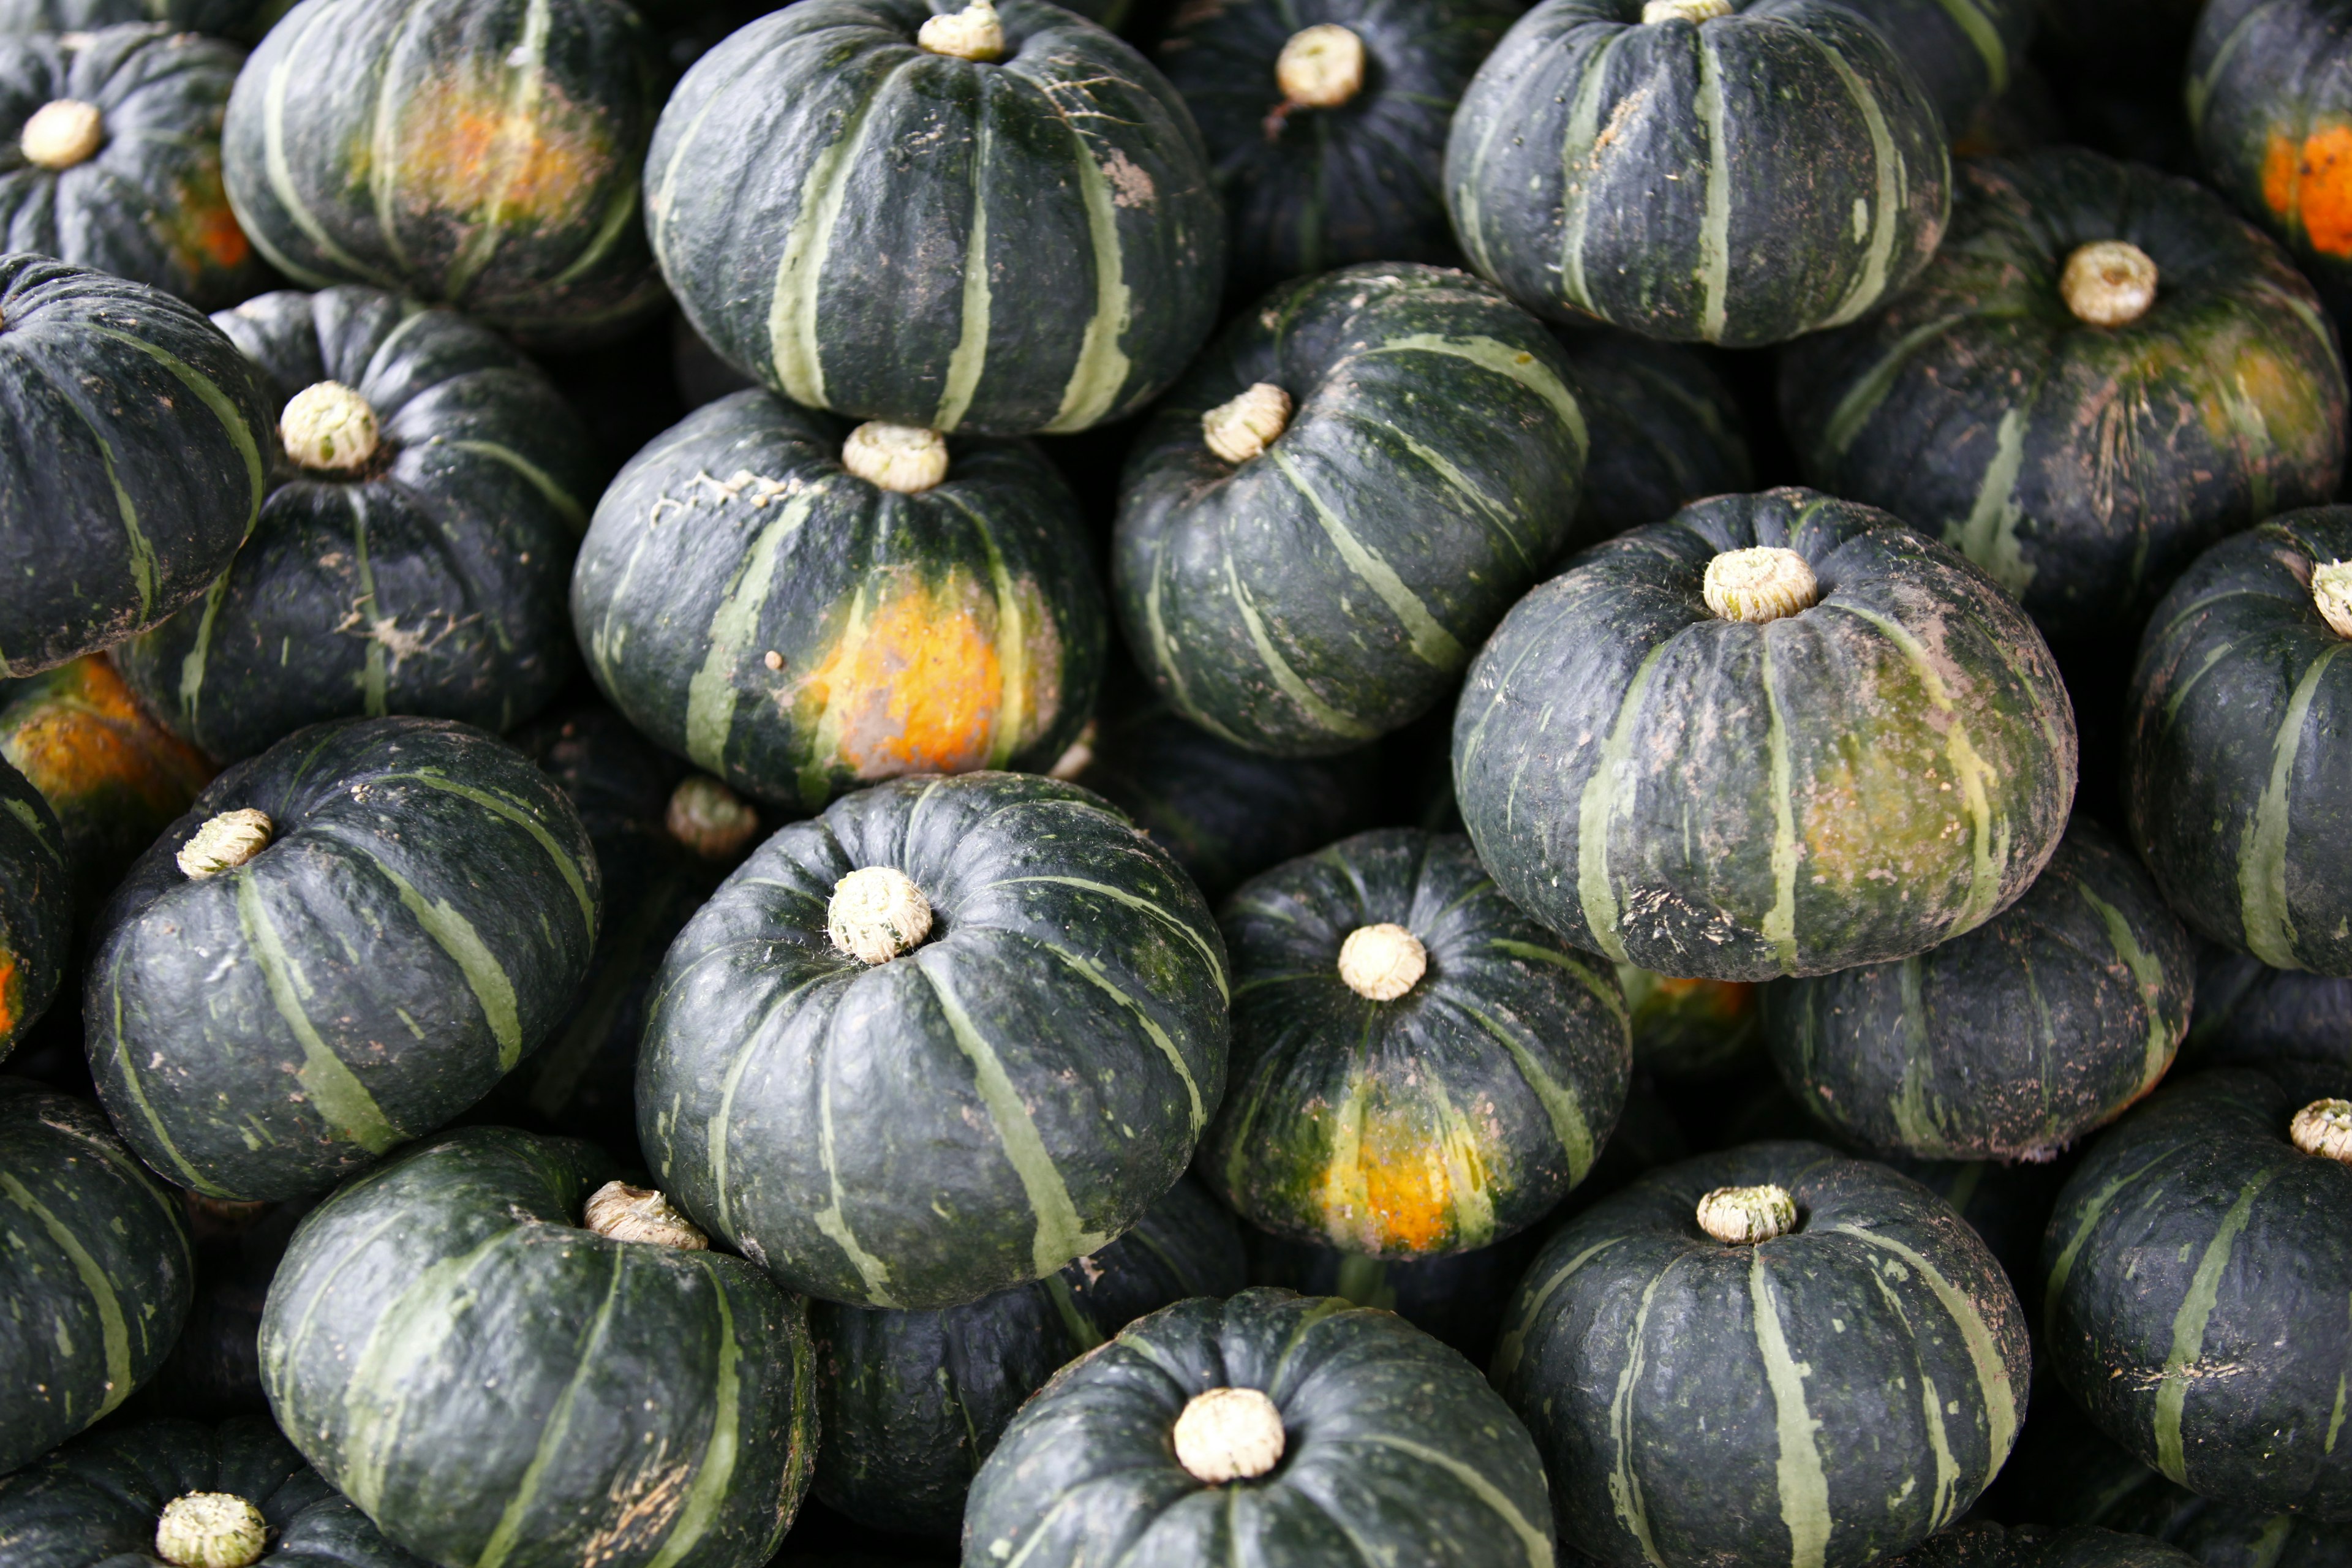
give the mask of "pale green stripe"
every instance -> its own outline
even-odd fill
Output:
[[[1774,820],[1769,858],[1775,893],[1774,902],[1762,921],[1760,935],[1771,945],[1782,968],[1792,972],[1799,964],[1796,934],[1796,886],[1801,857],[1794,820],[1792,762],[1785,716],[1777,693],[1773,657],[1774,640],[1768,626],[1759,628],[1759,665],[1767,713],[1767,757]]]
[[[311,989],[271,922],[252,877],[233,872],[236,877],[236,899],[240,920],[276,1009],[302,1048],[307,1064],[295,1074],[320,1115],[342,1135],[372,1154],[382,1154],[406,1136],[389,1121],[356,1075],[329,1048],[303,1010],[300,998]]]
[[[1629,962],[1627,951],[1616,930],[1621,913],[1611,879],[1608,838],[1616,809],[1620,775],[1629,768],[1640,708],[1657,665],[1670,644],[1662,641],[1646,654],[1628,682],[1614,724],[1581,791],[1578,810],[1578,890],[1580,906],[1592,938],[1604,955],[1619,963]]]
[[[1872,216],[1869,242],[1861,273],[1840,308],[1822,325],[1832,327],[1845,324],[1877,306],[1885,291],[1903,195],[1901,162],[1876,96],[1840,53],[1818,35],[1800,31],[1818,49],[1863,115],[1872,145],[1876,183],[1876,210]]]
[[[671,1568],[700,1542],[726,1500],[740,1452],[740,1352],[733,1327],[733,1313],[723,1276],[707,1254],[692,1254],[693,1260],[709,1280],[719,1318],[712,1428],[687,1500],[667,1539],[646,1568]]]
[[[291,37],[272,69],[264,89],[264,170],[268,184],[287,216],[314,246],[341,268],[369,281],[396,289],[399,280],[383,276],[340,247],[297,194],[287,153],[284,104],[310,28],[338,15],[338,7],[323,5],[311,12],[299,33]],[[338,280],[299,265],[269,241],[267,226],[240,212],[243,231],[281,272],[309,288],[322,289]]]
[[[475,1568],[499,1568],[515,1546],[548,1467],[574,1446],[568,1427],[581,1390],[593,1373],[603,1375],[602,1348],[620,1295],[620,1283],[626,1270],[628,1243],[612,1247],[613,1273],[607,1292],[577,1352],[578,1363],[543,1426],[533,1454],[488,1542],[475,1562]]]
[[[2270,776],[2251,820],[2242,831],[2239,883],[2242,920],[2249,950],[2273,968],[2301,968],[2294,948],[2299,939],[2293,921],[2285,882],[2290,817],[2289,792],[2305,724],[2323,674],[2344,647],[2339,644],[2328,647],[2311,664],[2298,682],[2273,740]]]
[[[375,105],[371,122],[367,165],[368,186],[376,222],[377,235],[393,257],[396,267],[405,269],[414,265],[398,235],[399,214],[398,184],[404,168],[398,142],[401,110],[412,100],[404,85],[390,80],[389,62],[401,58],[404,46],[414,47],[410,34],[424,5],[421,0],[415,0],[386,36],[381,57],[388,64],[374,84]]]
[[[723,774],[725,752],[737,703],[734,672],[754,638],[765,604],[775,584],[777,562],[785,543],[800,527],[811,510],[815,492],[806,490],[792,499],[778,518],[762,529],[713,614],[707,633],[709,647],[701,666],[689,679],[685,723],[685,744],[689,759],[711,773]]]
[[[1906,1044],[1900,1089],[1890,1107],[1896,1121],[1898,1134],[1909,1146],[1934,1148],[1943,1142],[1943,1131],[1927,1103],[1927,1078],[1937,1056],[1929,1040],[1920,958],[1915,953],[1899,961],[1898,973],[1902,1009],[1901,1023]],[[1805,1003],[1810,1021],[1814,994],[1809,990]]]
[[[1986,63],[1990,85],[1989,97],[1999,97],[2007,89],[2010,74],[2008,56],[1995,26],[1972,0],[1940,0],[1943,7]],[[1956,135],[1959,128],[1953,127]]]
[[[443,446],[495,460],[511,468],[533,486],[578,533],[586,530],[588,516],[580,502],[564,491],[551,475],[506,446],[478,439],[454,439],[442,442]]]
[[[972,161],[973,218],[966,240],[961,285],[961,316],[959,338],[949,362],[941,399],[933,417],[933,427],[941,432],[954,431],[968,409],[985,367],[992,303],[988,265],[988,207],[984,187],[992,158],[993,121],[983,102],[980,115]]]
[[[2023,463],[2024,410],[2014,407],[2005,410],[1996,428],[1994,451],[1983,474],[1969,517],[1946,526],[1945,539],[2015,595],[2024,593],[2035,574],[2035,566],[2025,561],[2015,528],[2022,514],[2013,493]]]
[[[1851,446],[1883,401],[1909,360],[1930,341],[1949,331],[1968,319],[1961,314],[1926,322],[1914,328],[1892,343],[1867,374],[1857,379],[1832,408],[1823,428],[1821,445],[1829,456],[1842,456]]]
[[[538,119],[545,89],[545,58],[551,23],[549,0],[527,0],[522,35],[516,47],[502,57],[501,64],[514,75],[507,110],[494,143],[509,171],[499,195],[476,214],[476,226],[449,262],[442,291],[450,298],[461,298],[473,280],[490,261],[504,236],[509,194],[525,170],[531,147],[538,138]]]
[[[2082,1209],[2082,1218],[2053,1263],[2044,1289],[2044,1334],[2050,1331],[2063,1293],[2070,1279],[2074,1263],[2097,1223],[2112,1202],[2147,1173],[2157,1162],[2151,1161],[2111,1181],[2099,1189]]]
[[[1822,1423],[1808,1413],[1803,1388],[1805,1371],[1795,1364],[1774,1301],[1762,1248],[1750,1248],[1749,1297],[1760,1361],[1775,1405],[1778,1449],[1776,1474],[1780,1518],[1790,1535],[1791,1568],[1823,1568],[1832,1526],[1827,1481],[1815,1436]]]
[[[585,875],[579,862],[562,847],[545,826],[526,810],[498,794],[458,783],[433,771],[420,770],[378,775],[383,782],[410,782],[465,798],[520,827],[542,847],[571,890],[579,908],[587,934],[593,939],[597,927],[595,902],[586,884]]]
[[[499,1044],[501,1073],[510,1071],[521,1057],[523,1044],[517,997],[509,977],[469,921],[449,902],[428,900],[405,879],[381,859],[371,858],[370,864],[393,885],[401,901],[429,937],[459,967]]]
[[[92,323],[84,323],[79,330],[129,345],[148,355],[186,386],[201,400],[220,424],[246,465],[250,498],[246,531],[249,536],[268,489],[266,463],[253,433],[237,405],[223,390],[180,358],[153,344],[122,332]]]
[[[1522,959],[1544,963],[1570,971],[1608,1008],[1621,1026],[1630,1031],[1631,1020],[1623,998],[1622,986],[1565,952],[1508,939],[1489,939],[1487,947]]]
[[[1381,342],[1366,352],[1375,353],[1428,353],[1465,361],[1519,384],[1543,400],[1571,436],[1580,453],[1589,451],[1589,431],[1574,395],[1550,366],[1535,355],[1480,333],[1458,338],[1431,333],[1412,333]]]
[[[794,401],[815,407],[826,407],[817,306],[832,236],[845,199],[852,174],[864,164],[861,154],[870,111],[884,85],[878,82],[847,116],[836,139],[814,156],[802,188],[799,205],[786,236],[772,294],[769,321],[770,360],[782,391]]]
[[[2157,1468],[2176,1484],[2188,1486],[2181,1426],[2191,1367],[2201,1358],[2205,1331],[2237,1238],[2249,1221],[2253,1202],[2277,1173],[2274,1167],[2245,1184],[2204,1251],[2173,1323],[2173,1339],[2158,1392],[2153,1419],[2153,1434],[2158,1450]]]
[[[561,289],[580,279],[604,259],[622,235],[627,232],[636,216],[641,196],[641,181],[626,181],[608,202],[606,214],[583,251],[551,280],[550,289]],[[613,314],[628,312],[635,309],[635,297],[593,319],[601,320]]]
[[[208,586],[190,650],[183,657],[178,689],[179,710],[185,724],[191,731],[197,726],[204,676],[208,659],[210,643],[234,567],[234,562]]]
[[[119,478],[111,445],[74,399],[68,399],[67,404],[82,422],[100,458],[103,470],[113,494],[125,539],[126,564],[139,596],[138,622],[142,626],[152,617],[159,579],[154,549],[143,531],[135,502]]]
[[[1078,954],[1049,942],[1044,946],[1075,971],[1116,999],[1124,1007],[1130,1011],[1181,1079],[1187,1091],[1192,1130],[1197,1136],[1206,1122],[1206,1110],[1194,1076],[1173,1041],[1136,999],[1110,981],[1097,965]]]
[[[1988,1324],[1975,1304],[1915,1248],[1881,1233],[1846,1224],[1831,1227],[1900,1258],[1924,1280],[1960,1334],[1987,1408],[1990,1452],[1996,1469],[2013,1444],[2019,1426],[2017,1392],[2011,1385],[2007,1366]]]
[[[2161,963],[2143,947],[2122,911],[2077,881],[2076,893],[2099,915],[2107,931],[2114,951],[2130,973],[2141,994],[2147,1024],[2141,1090],[2152,1088],[2170,1065],[2176,1044],[2159,1006],[2164,979]]]
[[[1583,69],[1564,129],[1561,146],[1563,189],[1561,270],[1564,297],[1584,305],[1591,302],[1582,254],[1591,205],[1589,186],[1599,170],[1602,150],[1596,143],[1600,129],[1600,101],[1607,74],[1608,58],[1623,34],[1619,32],[1595,52]],[[1642,95],[1638,89],[1631,103],[1621,98],[1612,115],[1640,112]],[[1479,269],[1492,278],[1483,235],[1478,237]],[[1464,194],[1474,194],[1476,181],[1465,182]],[[1487,132],[1490,142],[1499,122]]]
[[[39,1222],[53,1242],[70,1261],[100,1319],[107,1384],[101,1403],[84,1424],[113,1410],[133,1391],[127,1326],[120,1299],[107,1273],[75,1235],[13,1174],[0,1169],[0,1192]]]
[[[1028,693],[1032,671],[1026,613],[1021,595],[987,517],[953,494],[942,493],[941,498],[964,515],[982,544],[987,559],[996,611],[995,649],[999,670],[999,699],[986,765],[993,770],[1008,767],[1029,721]]]
[[[123,1037],[120,984],[110,976],[106,991],[111,1011],[109,1032],[110,1043],[119,1073],[152,1133],[179,1173],[180,1184],[215,1197],[235,1198],[238,1195],[215,1184],[197,1172],[179,1150],[148,1097]]]
[[[1654,1541],[1639,1476],[1634,1471],[1635,1454],[1631,1429],[1633,1395],[1645,1359],[1643,1342],[1654,1301],[1673,1265],[1669,1263],[1654,1275],[1643,1290],[1625,1339],[1626,1354],[1612,1394],[1610,1418],[1611,1467],[1608,1488],[1615,1518],[1634,1540],[1651,1568],[1668,1568]]]
[[[1408,645],[1415,657],[1440,671],[1452,672],[1466,661],[1465,650],[1382,557],[1360,542],[1301,473],[1286,450],[1276,445],[1267,455],[1315,514],[1327,538],[1355,575],[1365,583],[1397,618],[1408,635]]]
[[[1490,1479],[1459,1458],[1389,1432],[1368,1432],[1339,1436],[1325,1436],[1326,1443],[1369,1445],[1402,1453],[1452,1476],[1509,1528],[1520,1545],[1529,1568],[1551,1568],[1554,1552],[1548,1532],[1528,1520]]]
[[[821,1070],[819,1105],[820,1161],[827,1179],[830,1202],[826,1207],[814,1212],[810,1217],[819,1232],[836,1246],[858,1273],[870,1305],[896,1309],[899,1302],[890,1292],[889,1268],[886,1260],[866,1250],[849,1226],[844,1207],[845,1190],[837,1170],[830,1070]]]
[[[1486,495],[1451,460],[1396,425],[1382,424],[1379,427],[1386,431],[1431,470],[1451,489],[1461,495],[1507,539],[1522,560],[1532,567],[1541,565],[1519,536],[1516,525],[1523,519],[1514,510]]]
[[[1039,874],[1003,879],[987,885],[992,888],[1031,883],[1044,883],[1076,888],[1097,893],[1145,913],[1178,934],[1198,952],[1210,968],[1223,995],[1229,995],[1223,964],[1215,949],[1188,924],[1151,902],[1124,889],[1089,879],[1066,876]]]
[[[1581,1181],[1591,1166],[1595,1152],[1591,1130],[1573,1085],[1552,1078],[1526,1045],[1497,1020],[1465,1001],[1456,1003],[1508,1053],[1520,1078],[1536,1096],[1569,1163],[1570,1186]]]
[[[1096,307],[1083,333],[1078,353],[1055,419],[1044,427],[1048,434],[1073,431],[1094,426],[1112,409],[1131,372],[1131,362],[1119,344],[1132,318],[1132,295],[1124,276],[1123,257],[1112,194],[1086,137],[1070,120],[1059,97],[1045,93],[1045,100],[1063,116],[1077,154],[1076,163],[1079,189],[1087,219],[1096,283]]]
[[[1703,210],[1698,237],[1698,272],[1701,288],[1701,334],[1706,341],[1720,342],[1727,325],[1730,258],[1731,174],[1724,155],[1725,110],[1721,65],[1709,41],[1709,28],[1695,27],[1692,35],[1696,49],[1697,87],[1693,103],[1706,159]]]
[[[1223,558],[1229,594],[1261,662],[1279,691],[1299,708],[1318,727],[1330,733],[1360,740],[1374,739],[1380,732],[1378,727],[1358,719],[1322,700],[1313,692],[1273,643],[1254,604],[1240,581],[1228,550]]]

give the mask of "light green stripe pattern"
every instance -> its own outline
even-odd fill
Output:
[[[277,1012],[302,1049],[306,1064],[295,1075],[322,1118],[341,1136],[373,1154],[382,1154],[407,1136],[390,1122],[356,1075],[328,1046],[304,1011],[302,1001],[312,990],[271,921],[253,877],[238,870],[236,898],[240,922]]]
[[[2248,949],[2273,968],[2302,968],[2296,953],[2298,935],[2293,921],[2286,884],[2290,813],[2289,795],[2307,721],[2323,676],[2343,648],[2340,644],[2326,648],[2305,670],[2296,685],[2273,739],[2271,770],[2266,785],[2242,836],[2239,891],[2242,923]]]
[[[2173,1338],[2156,1397],[2153,1423],[2158,1468],[2177,1485],[2187,1485],[2182,1425],[2192,1369],[2201,1358],[2206,1327],[2218,1298],[2221,1279],[2233,1253],[2236,1240],[2248,1224],[2254,1201],[2278,1173],[2275,1167],[2248,1182],[2224,1216],[2201,1257],[2173,1324]]]
[[[1794,1362],[1779,1314],[1763,1247],[1750,1248],[1748,1289],[1756,1337],[1767,1383],[1774,1402],[1779,1448],[1777,1479],[1781,1518],[1790,1541],[1790,1568],[1822,1568],[1832,1529],[1827,1480],[1815,1436],[1822,1425],[1807,1409],[1802,1381],[1806,1372]]]
[[[86,1420],[94,1420],[115,1408],[132,1392],[128,1327],[118,1295],[108,1275],[78,1237],[12,1173],[0,1170],[0,1193],[39,1224],[56,1247],[66,1255],[99,1317],[106,1376],[105,1394],[98,1407],[88,1414]]]

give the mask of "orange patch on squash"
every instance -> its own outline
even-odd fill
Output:
[[[1656,993],[1679,1004],[1689,998],[1708,1016],[1722,1020],[1738,1019],[1755,1009],[1757,987],[1752,984],[1660,976],[1654,984]]]
[[[911,773],[970,771],[988,764],[994,750],[1004,685],[992,598],[958,573],[938,585],[909,574],[887,589],[866,615],[856,616],[803,689],[821,710],[820,741],[830,735],[834,755],[863,780],[879,780]]]
[[[439,81],[419,92],[402,110],[396,184],[407,205],[419,211],[469,215],[478,222],[518,223],[533,229],[561,228],[582,212],[582,193],[602,184],[612,172],[614,147],[594,115],[584,113],[551,81],[543,81],[538,104],[518,112],[512,82],[495,77],[485,80]]]
[[[1433,1142],[1413,1137],[1418,1129],[1368,1118],[1360,1167],[1368,1212],[1363,1227],[1372,1251],[1424,1250],[1442,1243],[1453,1230],[1454,1217],[1452,1184],[1438,1147]]]
[[[0,949],[0,1043],[11,1040],[19,1025],[21,996],[20,963],[16,954],[5,949]]]
[[[2352,258],[2352,126],[2336,125],[2315,132],[2298,144],[2289,132],[2274,132],[2267,142],[2262,176],[2263,197],[2268,209],[2301,227],[2314,251],[2333,257]]]
[[[110,661],[100,655],[76,660],[51,678],[51,688],[25,705],[15,722],[0,734],[0,751],[62,815],[76,803],[106,791],[127,790],[166,821],[184,811],[213,773],[200,752],[168,733],[145,715]]]

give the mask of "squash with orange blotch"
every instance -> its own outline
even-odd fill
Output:
[[[28,782],[4,761],[0,761],[0,1058],[5,1056],[53,1001],[62,984],[69,950],[70,913],[68,871],[62,836],[53,813]]]

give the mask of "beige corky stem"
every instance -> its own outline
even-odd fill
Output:
[[[2323,619],[2340,637],[2352,640],[2352,562],[2336,561],[2316,566],[2312,575],[2311,589],[2315,603]]]
[[[1718,553],[1707,563],[1703,583],[1703,596],[1707,608],[1719,617],[1759,625],[1811,607],[1819,598],[1819,584],[1808,563],[1794,551],[1778,547],[1754,547]]]
[[[845,441],[841,460],[849,474],[896,493],[919,494],[932,489],[946,478],[950,464],[946,440],[938,431],[877,421],[856,426]]]
[[[1258,1477],[1271,1470],[1280,1459],[1286,1445],[1280,1410],[1265,1394],[1255,1388],[1220,1387],[1192,1396],[1175,1423],[1172,1436],[1177,1461],[1195,1479],[1210,1486]]]
[[[2297,1148],[2306,1153],[2352,1164],[2352,1101],[2337,1099],[2316,1100],[2297,1112],[2291,1124],[2290,1134]]]
[[[261,1558],[266,1547],[268,1525],[263,1514],[246,1498],[222,1492],[192,1492],[172,1500],[160,1514],[155,1537],[155,1555],[176,1568],[247,1568]]]
[[[1224,461],[1237,465],[1261,455],[1286,429],[1294,406],[1289,395],[1277,385],[1259,382],[1231,400],[1207,412],[1202,417],[1203,438],[1210,450]]]
[[[2084,322],[2105,327],[2123,326],[2139,319],[2152,306],[2158,291],[2158,273],[2155,262],[2137,246],[2122,241],[2098,241],[2077,247],[2067,258],[2060,282],[2061,293],[2073,315]]]
[[[1732,14],[1734,6],[1730,0],[1645,0],[1641,19],[1644,25],[1654,25],[1680,19],[1696,24]]]
[[[1703,1195],[1696,1207],[1696,1223],[1708,1236],[1727,1245],[1749,1245],[1787,1234],[1797,1224],[1797,1211],[1791,1194],[1775,1184],[1754,1186],[1717,1188]]]
[[[596,1190],[587,1200],[583,1219],[586,1229],[611,1239],[696,1250],[707,1249],[709,1242],[706,1234],[675,1208],[661,1192],[612,1181]]]
[[[931,16],[921,26],[918,37],[919,46],[930,52],[974,61],[994,61],[1003,56],[1006,45],[1003,27],[992,0],[972,0],[962,12]]]
[[[98,151],[104,139],[103,115],[98,107],[86,101],[60,99],[43,105],[27,119],[20,134],[20,149],[27,161],[48,170],[60,171],[85,162]]]
[[[756,810],[720,781],[704,774],[693,774],[679,783],[667,803],[665,826],[672,837],[699,858],[714,861],[730,860],[757,835],[761,822]]]
[[[870,965],[887,962],[922,943],[932,925],[932,908],[919,888],[901,871],[887,867],[867,867],[851,872],[837,882],[828,904],[827,935],[836,949]]]
[[[181,848],[175,858],[180,870],[192,880],[202,880],[245,865],[270,843],[275,828],[268,816],[257,809],[241,808],[216,815],[204,823]]]
[[[1290,37],[1281,50],[1276,67],[1276,83],[1286,102],[1301,108],[1329,109],[1346,104],[1362,89],[1368,57],[1360,36],[1338,24],[1322,24],[1305,28]]]
[[[1426,947],[1411,931],[1397,923],[1384,922],[1357,928],[1345,938],[1337,962],[1340,978],[1361,997],[1382,1002],[1394,1000],[1409,993],[1427,971]]]
[[[363,467],[378,453],[381,436],[374,410],[356,391],[336,381],[323,381],[306,388],[287,404],[279,422],[280,441],[289,458],[308,470],[348,474]]]

